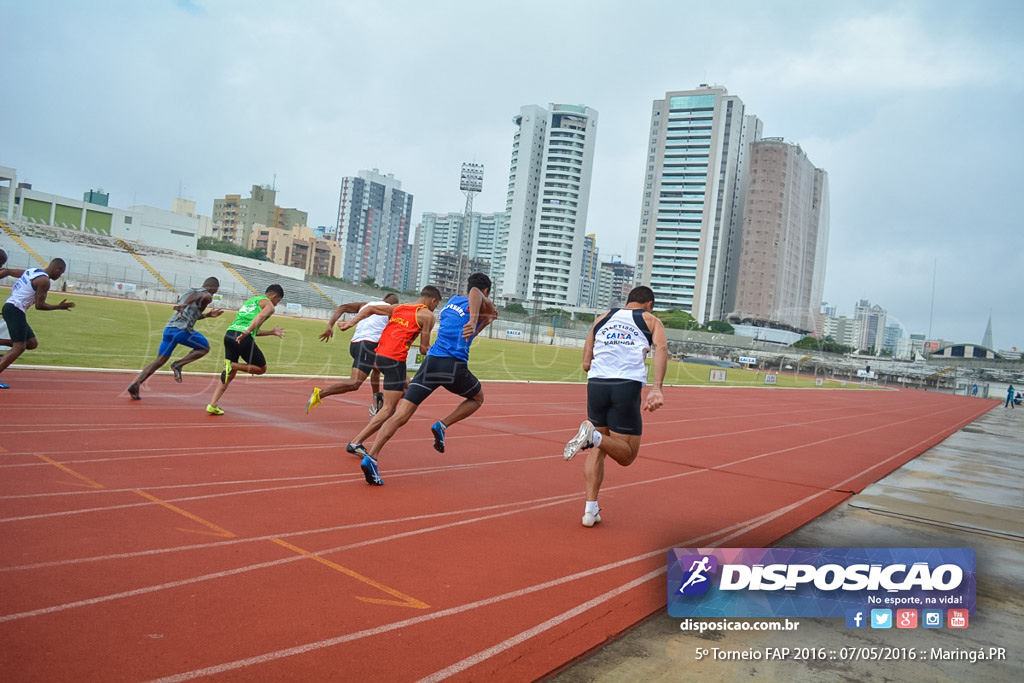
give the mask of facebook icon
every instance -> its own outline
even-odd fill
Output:
[[[865,610],[846,610],[846,628],[866,628],[866,621]]]

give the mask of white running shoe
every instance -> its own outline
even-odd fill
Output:
[[[566,461],[571,460],[579,451],[588,449],[593,447],[593,441],[594,425],[589,421],[584,421],[581,424],[575,436],[567,442],[564,448],[563,456]]]
[[[585,513],[582,518],[582,525],[589,528],[594,526],[596,524],[601,522],[601,517],[599,512],[594,514],[589,513]]]

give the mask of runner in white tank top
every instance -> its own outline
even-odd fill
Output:
[[[594,338],[593,358],[587,378],[608,379],[627,379],[637,381],[646,386],[648,372],[645,364],[645,360],[651,347],[651,332],[643,316],[644,310],[639,308],[614,309],[606,316],[598,321],[593,330]]]
[[[640,286],[631,290],[625,309],[613,309],[596,320],[584,346],[583,367],[588,373],[588,419],[581,424],[575,436],[566,444],[563,454],[566,460],[572,459],[579,451],[593,448],[586,458],[584,476],[587,499],[582,525],[592,527],[601,520],[597,498],[604,476],[604,460],[606,455],[622,466],[628,466],[635,460],[640,446],[642,430],[641,409],[653,412],[663,405],[662,385],[667,365],[667,341],[663,324],[651,312],[654,306],[654,293],[647,287]],[[654,378],[645,400],[641,396],[649,374],[644,360],[652,350]]]
[[[2,316],[8,328],[11,341],[11,349],[0,358],[0,374],[25,351],[37,348],[38,342],[33,331],[27,321],[26,311],[34,305],[37,311],[68,310],[74,307],[74,303],[63,300],[58,304],[47,303],[46,298],[49,291],[51,282],[60,278],[66,270],[66,263],[61,259],[57,258],[52,260],[45,269],[32,268],[24,271],[13,285],[10,295],[2,309]],[[0,389],[10,388],[5,384],[0,382]]]
[[[388,316],[378,315],[370,315],[357,323],[349,348],[353,361],[350,377],[324,389],[315,386],[307,402],[307,414],[325,398],[332,395],[341,394],[357,390],[369,376],[373,395],[369,413],[373,417],[383,405],[383,396],[380,385],[380,373],[375,366],[375,351],[382,332],[388,321]],[[338,306],[328,323],[326,329],[318,338],[326,343],[333,337],[335,325],[344,313],[357,313],[370,306],[390,306],[398,303],[398,295],[389,292],[381,301],[367,302],[354,302]]]

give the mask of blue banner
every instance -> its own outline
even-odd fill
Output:
[[[859,628],[873,611],[877,620],[870,626],[885,628],[885,611],[927,610],[966,615],[974,613],[976,596],[976,559],[973,549],[957,548],[696,548],[671,550],[668,554],[667,588],[669,614],[674,617],[837,617],[848,619],[850,627]]]

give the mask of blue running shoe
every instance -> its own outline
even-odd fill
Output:
[[[361,468],[364,474],[367,483],[376,486],[381,486],[383,482],[379,474],[377,460],[368,454],[361,460]]]
[[[8,389],[10,388],[9,385],[3,384],[5,383],[0,383],[0,389]]]
[[[445,451],[445,438],[446,426],[441,421],[437,421],[430,427],[434,437],[433,447],[437,451],[443,454]]]

